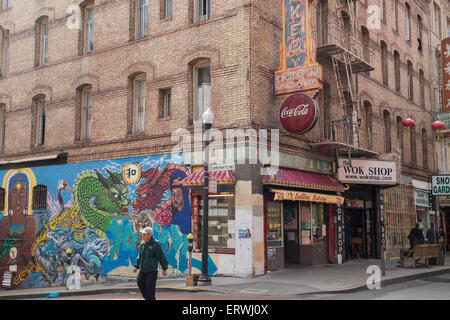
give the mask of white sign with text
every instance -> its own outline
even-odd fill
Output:
[[[352,159],[351,162],[347,159],[339,159],[338,180],[343,183],[371,184],[384,185],[393,185],[397,184],[397,167],[396,162],[369,160],[358,160]]]

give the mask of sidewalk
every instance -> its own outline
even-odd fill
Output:
[[[230,295],[240,295],[245,299],[245,294],[269,297],[327,293],[335,293],[352,292],[362,290],[367,290],[367,280],[371,274],[367,274],[367,268],[371,265],[381,266],[381,260],[368,260],[362,259],[347,262],[341,265],[332,264],[316,266],[303,266],[276,271],[253,278],[222,277],[218,276],[212,277],[212,285],[205,287],[186,287],[184,278],[157,279],[157,291],[200,292],[211,292]],[[11,299],[27,299],[45,297],[51,294],[57,294],[61,296],[66,296],[123,292],[137,292],[138,288],[135,281],[121,281],[115,280],[104,284],[96,285],[87,285],[78,290],[67,290],[63,287],[31,289],[18,289],[12,290],[0,289],[0,300]],[[386,276],[382,278],[381,286],[402,282],[424,277],[450,273],[450,255],[447,253],[446,266],[434,266],[426,267],[420,263],[414,270],[408,262],[406,269],[397,267],[398,258],[386,262]]]

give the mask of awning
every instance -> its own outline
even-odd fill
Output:
[[[265,175],[263,178],[263,184],[277,185],[282,186],[303,188],[320,190],[329,191],[344,192],[346,188],[328,175],[310,173],[293,169],[282,169],[280,168],[271,175]]]
[[[217,184],[234,184],[236,180],[235,175],[233,170],[225,170],[221,171],[209,171],[209,177],[213,177],[217,179]],[[200,170],[200,171],[193,173],[178,183],[185,186],[198,186],[203,185],[204,177],[204,169]]]
[[[53,160],[58,158],[58,157],[66,155],[67,154],[59,153],[57,154],[53,154],[44,156],[28,158],[16,159],[14,160],[0,161],[0,165],[10,164],[14,164],[28,162],[44,161],[49,160]]]
[[[271,189],[271,191],[275,193],[274,200],[279,201],[284,200],[297,201],[314,202],[343,205],[345,198],[340,196],[320,194],[316,193],[312,193],[292,191],[285,190]]]

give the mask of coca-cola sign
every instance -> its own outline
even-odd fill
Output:
[[[297,93],[290,96],[285,100],[280,109],[280,121],[284,129],[292,133],[303,134],[311,130],[316,124],[319,114],[319,108],[313,99],[306,94],[301,93]]]

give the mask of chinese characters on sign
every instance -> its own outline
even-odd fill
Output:
[[[441,47],[442,49],[442,63],[443,73],[442,71],[443,76],[442,99],[443,104],[442,109],[443,112],[450,112],[450,38],[447,38],[442,41]]]
[[[275,87],[276,95],[280,95],[297,92],[306,91],[318,91],[322,86],[322,68],[315,60],[315,44],[310,33],[312,29],[309,14],[311,4],[311,0],[281,0],[283,11],[283,42],[281,46],[281,65],[279,69],[275,74]]]

